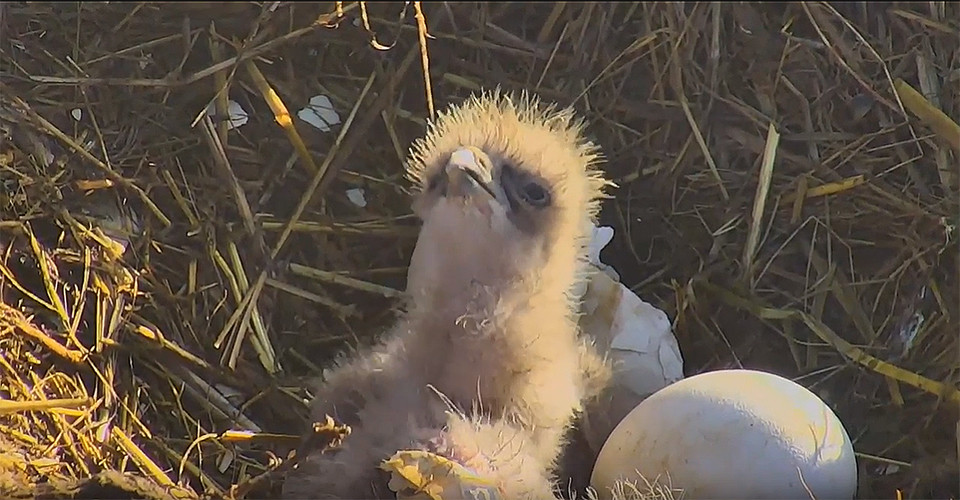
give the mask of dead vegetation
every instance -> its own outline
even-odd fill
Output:
[[[122,483],[127,471],[158,488],[153,494],[118,486],[132,498],[269,495],[272,477],[258,478],[296,445],[306,412],[301,384],[341,348],[370,338],[390,318],[416,232],[401,177],[404,152],[434,110],[482,88],[527,89],[584,113],[608,160],[606,174],[618,184],[601,220],[618,231],[604,257],[641,296],[671,313],[689,373],[734,366],[760,368],[796,378],[835,407],[859,451],[861,498],[958,498],[957,424],[960,407],[960,273],[957,242],[960,142],[960,9],[954,3],[607,3],[244,3],[2,2],[0,13],[0,416],[3,426],[0,489],[12,495],[26,484],[89,479]],[[318,94],[327,95],[342,121],[324,133],[296,115]],[[62,486],[60,498],[104,496],[87,483]],[[228,98],[249,114],[246,124],[228,130]],[[348,189],[363,189],[364,202],[350,201]]]

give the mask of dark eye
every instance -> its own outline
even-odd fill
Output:
[[[519,191],[524,201],[532,206],[541,207],[548,205],[550,202],[550,193],[542,185],[535,181],[527,181],[520,187]]]
[[[501,173],[501,180],[512,207],[521,202],[525,205],[536,208],[544,208],[551,203],[551,191],[540,178],[524,173],[515,166],[509,163],[503,163]]]

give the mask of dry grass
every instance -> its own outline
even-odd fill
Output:
[[[679,500],[683,498],[683,491],[672,487],[669,478],[656,478],[652,481],[642,477],[637,473],[638,480],[624,481],[619,481],[612,490],[610,496],[612,500]],[[599,500],[600,497],[594,488],[588,488],[585,493],[584,497],[588,500]],[[573,494],[571,497],[577,498]]]
[[[390,318],[416,232],[401,177],[401,159],[431,112],[482,87],[527,89],[584,113],[608,158],[607,173],[619,186],[601,216],[618,234],[604,257],[641,296],[670,311],[690,373],[732,366],[766,369],[796,378],[835,407],[860,452],[861,498],[960,497],[957,426],[960,403],[960,294],[957,118],[960,114],[960,9],[953,3],[741,4],[399,4],[8,2],[0,4],[0,276],[0,419],[6,429],[0,463],[26,480],[84,478],[109,470],[136,471],[176,495],[247,493],[272,491],[269,479],[250,483],[294,446],[305,415],[301,377],[316,374],[339,348],[369,339]],[[344,122],[323,134],[294,115],[319,92],[329,96]],[[225,117],[229,96],[251,115],[239,130],[203,113],[210,103]],[[350,204],[344,191],[358,187],[365,191],[366,207]]]

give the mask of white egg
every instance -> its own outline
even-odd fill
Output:
[[[643,485],[645,480],[683,490],[683,499],[777,499],[820,500],[853,498],[857,484],[857,466],[851,441],[838,418],[826,404],[806,388],[777,375],[751,370],[723,370],[700,374],[677,382],[655,393],[635,407],[618,425],[604,444],[594,468],[591,483],[601,498],[609,498],[617,482],[623,480]]]

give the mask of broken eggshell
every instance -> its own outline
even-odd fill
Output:
[[[99,242],[107,247],[112,259],[118,259],[126,252],[132,239],[141,235],[143,229],[141,217],[133,208],[127,205],[122,205],[115,194],[106,189],[92,191],[83,198],[78,210],[74,214],[78,221],[87,224],[100,231],[106,238]]]
[[[584,412],[582,426],[583,433],[594,453],[598,453],[612,430],[641,401],[658,390],[683,378],[683,359],[669,319],[663,311],[642,300],[622,283],[614,270],[599,260],[600,251],[613,239],[613,228],[593,226],[586,275],[575,292],[581,297],[580,329],[593,340],[599,352],[606,355],[613,364],[613,378],[611,386],[601,398]]]
[[[249,119],[248,114],[239,103],[233,100],[229,100],[228,103],[227,117],[223,117],[227,122],[227,129],[230,130],[237,128],[247,123]],[[218,118],[215,104],[211,103],[207,108],[207,113],[215,122]]]
[[[310,99],[308,105],[298,111],[297,116],[302,120],[308,123],[323,132],[329,132],[333,126],[339,124],[341,120],[339,115],[336,111],[329,97],[325,95],[316,95]]]
[[[364,190],[361,188],[353,188],[346,190],[345,194],[348,200],[357,207],[364,208],[367,206],[367,203]]]

